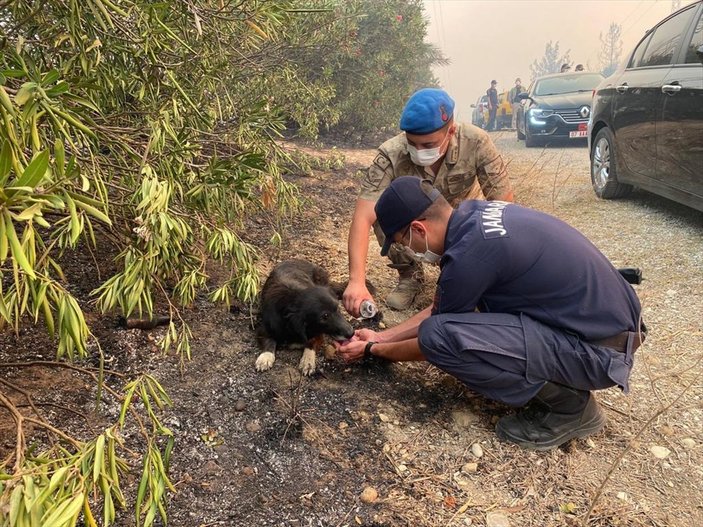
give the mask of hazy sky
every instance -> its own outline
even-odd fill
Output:
[[[623,29],[623,55],[632,49],[647,30],[671,12],[672,0],[494,0],[490,1],[468,0],[424,0],[426,15],[429,19],[428,40],[441,48],[445,57],[451,59],[451,65],[434,70],[442,85],[456,101],[456,114],[458,119],[470,122],[470,106],[488,88],[491,79],[497,79],[499,91],[512,87],[516,77],[520,77],[526,86],[530,80],[530,66],[534,60],[542,57],[547,41],[559,42],[561,54],[569,49],[572,64],[582,63],[587,67],[598,70],[600,45],[599,33],[606,33],[611,22],[620,23]],[[681,6],[690,4],[692,0],[682,0]]]

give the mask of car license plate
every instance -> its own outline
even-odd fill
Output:
[[[569,137],[572,138],[586,138],[587,136],[587,130],[580,130],[576,131],[572,131],[569,133]]]

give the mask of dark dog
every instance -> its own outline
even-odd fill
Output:
[[[316,352],[322,348],[324,334],[336,340],[344,340],[352,337],[355,331],[339,310],[339,291],[335,291],[329,281],[328,273],[320,267],[310,262],[302,260],[287,260],[278,264],[272,271],[265,282],[261,293],[259,317],[260,321],[257,335],[261,352],[256,361],[256,371],[263,371],[273,367],[276,348],[285,345],[294,347],[298,345],[305,348],[299,364],[300,369],[304,375],[311,375],[316,370]]]

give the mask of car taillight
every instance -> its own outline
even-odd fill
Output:
[[[594,90],[596,89],[592,90],[592,100],[595,96],[596,90]]]

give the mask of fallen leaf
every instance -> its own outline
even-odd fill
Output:
[[[451,495],[449,495],[445,497],[444,502],[444,506],[447,508],[451,509],[455,509],[457,505],[456,499]]]
[[[569,514],[575,514],[576,506],[574,503],[570,502],[563,504],[560,505],[560,510],[562,513]]]

